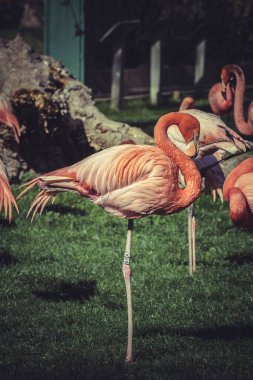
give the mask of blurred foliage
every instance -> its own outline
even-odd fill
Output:
[[[95,35],[100,36],[118,20],[135,19],[140,19],[140,27],[133,33],[129,35],[130,43],[126,56],[128,66],[140,64],[149,60],[149,51],[150,41],[160,35],[166,44],[164,54],[165,64],[194,64],[196,43],[206,36],[208,41],[208,52],[209,60],[222,63],[231,61],[241,63],[252,61],[253,19],[253,2],[249,0],[215,0],[211,1],[199,0],[147,0],[130,0],[126,2],[119,0],[112,0],[105,2],[101,0],[93,0],[95,20],[94,25]],[[98,45],[104,54],[108,48]],[[102,64],[101,60],[97,60],[97,65]]]
[[[93,49],[94,58],[93,63],[94,68],[111,67],[112,43],[101,44],[99,40],[103,34],[119,21],[137,19],[141,20],[139,26],[129,34],[126,55],[126,63],[128,67],[135,67],[149,62],[149,48],[152,41],[160,35],[164,42],[164,58],[165,64],[193,64],[195,59],[195,51],[196,43],[203,38],[207,37],[207,52],[208,62],[213,62],[219,65],[229,62],[243,64],[252,61],[253,23],[253,0],[215,0],[211,1],[203,0],[130,0],[126,1],[120,0],[85,0],[87,39],[91,41],[86,45]],[[25,7],[29,5],[43,22],[43,0],[0,0],[1,23],[0,28],[0,37],[7,28],[23,33],[20,23]],[[42,40],[42,32],[35,37]]]

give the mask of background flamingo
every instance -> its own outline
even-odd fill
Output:
[[[188,208],[188,236],[189,258],[189,272],[191,276],[196,270],[196,219],[194,213],[194,202]],[[214,201],[216,200],[216,191],[223,202],[222,187],[225,179],[223,171],[221,165],[217,164],[205,172],[205,190],[211,189],[212,191]],[[199,170],[202,171],[207,167],[222,159],[224,151],[218,150],[214,147],[211,149],[216,153],[210,154],[206,154],[205,149],[199,158],[195,160],[195,162]],[[214,139],[213,135],[208,135],[209,129],[207,126],[208,118],[210,119],[210,127],[211,129],[215,122],[215,129],[219,123],[224,124],[221,120],[214,116],[210,114],[202,113],[197,112],[202,120],[202,125],[204,129],[203,135],[205,135],[206,140],[210,142]],[[181,103],[179,111],[184,111],[190,109],[194,104],[194,99],[190,97],[185,97]],[[202,143],[202,147],[204,146],[205,140],[203,139]],[[226,141],[223,136],[224,144]],[[207,122],[203,122],[203,120],[207,120]],[[229,133],[233,131],[230,130]]]
[[[253,135],[253,100],[250,104],[248,110],[248,120],[246,121],[244,117],[243,108],[244,97],[245,87],[245,77],[243,71],[239,66],[233,64],[229,64],[231,65],[224,66],[221,72],[222,88],[224,92],[224,96],[226,94],[231,80],[235,79],[236,83],[235,85],[234,106],[234,120],[236,127],[238,131],[245,135]]]
[[[230,172],[225,181],[223,189],[224,193],[224,199],[229,202],[230,212],[230,216],[234,224],[238,227],[242,227],[248,229],[253,230],[253,158],[248,158],[240,163]]]
[[[215,83],[211,88],[209,91],[208,95],[208,99],[211,110],[213,114],[218,115],[218,116],[229,112],[233,106],[234,94],[233,82],[233,78],[231,78],[226,89],[226,91],[225,98],[222,92],[223,89],[221,83]]]
[[[234,154],[240,152],[245,152],[251,149],[252,143],[243,139],[240,135],[231,129],[218,117],[209,113],[195,109],[190,109],[179,112],[194,116],[199,122],[200,126],[199,147],[198,158],[206,155],[211,154],[220,149],[228,153]],[[168,130],[168,135],[170,139],[179,149],[187,154],[188,149],[187,144],[180,133],[177,126],[173,125]]]
[[[10,223],[11,222],[12,216],[12,205],[14,205],[18,213],[18,208],[14,197],[11,191],[11,189],[3,162],[0,159],[0,212],[4,208],[5,217],[9,216],[8,217]],[[18,121],[9,108],[7,103],[5,99],[0,95],[0,123],[5,124],[13,128],[14,132],[14,136],[17,143],[19,142],[20,130]]]
[[[185,208],[199,196],[201,191],[201,177],[194,162],[177,148],[167,137],[167,129],[173,124],[177,125],[192,155],[197,154],[197,144],[199,133],[199,122],[189,114],[171,113],[160,118],[157,123],[154,132],[156,147],[140,145],[118,145],[95,154],[72,166],[57,170],[34,179],[26,184],[27,186],[20,196],[37,184],[43,189],[37,196],[31,206],[29,213],[33,210],[33,218],[37,211],[42,212],[46,204],[51,197],[54,199],[57,194],[62,191],[74,192],[89,199],[114,216],[128,218],[128,229],[126,247],[126,252],[124,256],[123,271],[127,293],[128,315],[128,340],[126,362],[132,362],[132,317],[130,253],[133,224],[133,219],[141,218],[151,214],[165,215],[172,214]],[[178,179],[179,169],[185,178],[186,186],[183,190],[178,185]]]

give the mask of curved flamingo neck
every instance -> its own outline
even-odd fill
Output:
[[[224,68],[224,70],[226,70],[228,74],[234,74],[236,79],[236,86],[234,104],[234,119],[236,127],[242,134],[248,135],[252,135],[253,133],[253,125],[245,120],[243,110],[243,106],[245,87],[245,79],[244,74],[240,67],[235,65],[230,65]]]
[[[200,130],[199,122],[192,115],[174,112],[165,115],[160,118],[157,123],[154,130],[154,136],[156,145],[174,162],[185,178],[186,186],[183,190],[179,189],[181,208],[187,207],[191,203],[200,195],[201,189],[201,177],[193,160],[191,159],[184,153],[177,148],[168,137],[167,132],[168,128],[172,125],[178,125],[180,131],[187,142],[190,142],[196,132],[199,136]]]
[[[182,102],[180,106],[179,111],[181,111],[193,108],[195,103],[194,99],[191,97],[185,97]]]

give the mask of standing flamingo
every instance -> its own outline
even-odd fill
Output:
[[[208,96],[208,100],[213,114],[217,115],[218,116],[229,112],[231,109],[233,105],[234,97],[234,83],[233,78],[231,78],[228,84],[229,84],[226,88],[225,94],[225,98],[222,92],[224,90],[221,83],[216,83],[213,85],[209,91]]]
[[[224,193],[224,199],[229,202],[230,212],[230,216],[234,224],[238,227],[242,227],[248,229],[253,230],[253,158],[248,158],[240,163],[230,172],[225,181],[223,189]]]
[[[199,122],[200,126],[199,145],[199,151],[198,158],[213,153],[219,149],[232,154],[240,152],[245,152],[252,148],[252,143],[243,139],[240,135],[231,129],[217,116],[197,109],[190,109],[179,112],[194,116]],[[178,127],[176,125],[172,125],[168,130],[168,137],[180,150],[186,153],[188,148],[186,143],[179,131]]]
[[[0,213],[4,206],[5,219],[8,215],[9,222],[11,222],[12,216],[12,205],[14,205],[18,213],[18,208],[14,197],[11,191],[11,189],[3,162],[0,159]],[[20,130],[18,121],[9,108],[7,103],[4,98],[0,94],[0,123],[5,124],[13,128],[14,132],[14,136],[17,143],[19,142]]]
[[[195,161],[199,170],[203,170],[210,165],[220,160],[222,155],[218,148],[222,148],[229,151],[230,153],[245,150],[248,143],[244,142],[245,147],[241,146],[241,138],[226,126],[222,120],[214,115],[197,110],[191,110],[190,113],[194,115],[200,122],[201,137],[199,141],[200,149],[200,157]],[[196,219],[194,213],[194,202],[188,208],[188,236],[189,258],[189,272],[191,276],[196,270],[196,237]],[[218,163],[217,165],[205,172],[205,188],[212,190],[214,200],[215,200],[217,191],[222,201],[223,200],[222,187],[225,177],[221,167]],[[182,102],[179,110],[180,112],[189,110],[194,104],[194,99],[190,97],[185,97]],[[176,134],[176,130],[171,129],[168,133],[173,142],[184,151],[185,149],[182,143],[180,145]],[[221,145],[215,145],[216,142]]]
[[[196,269],[196,259],[195,240],[196,222],[194,212],[194,203],[193,203],[187,208],[188,212],[188,236],[189,258],[189,274],[192,276]],[[194,107],[195,101],[192,97],[185,97],[182,101],[178,112],[186,110],[191,109]]]
[[[130,255],[133,220],[154,214],[167,215],[177,212],[185,208],[199,196],[201,191],[201,177],[194,162],[176,147],[168,138],[167,131],[172,124],[176,124],[187,145],[187,151],[190,156],[195,156],[198,150],[199,123],[193,116],[174,112],[163,116],[158,121],[154,130],[154,136],[157,147],[142,145],[131,145],[125,144],[112,147],[95,154],[71,166],[57,170],[34,179],[27,183],[27,187],[19,196],[21,196],[37,184],[42,190],[37,196],[29,209],[28,214],[33,211],[33,218],[38,211],[42,212],[50,197],[54,200],[58,193],[64,191],[73,192],[87,198],[104,209],[113,216],[128,218],[128,229],[126,247],[126,252],[124,256],[123,271],[127,294],[128,316],[128,337],[127,352],[125,361],[129,364],[132,360],[132,316],[131,283]],[[186,186],[182,190],[178,185],[179,169],[185,179]]]
[[[233,64],[229,64],[231,65],[224,66],[221,72],[222,87],[224,96],[226,96],[227,89],[231,79],[235,79],[236,83],[235,85],[234,106],[234,119],[236,127],[238,131],[245,135],[253,135],[253,100],[250,104],[248,110],[248,120],[246,121],[244,117],[243,110],[243,106],[245,87],[245,77],[243,71],[239,66]]]

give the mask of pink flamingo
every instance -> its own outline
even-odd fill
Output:
[[[236,166],[229,174],[225,180],[223,189],[224,195],[224,199],[229,202],[230,212],[230,216],[234,224],[238,227],[242,227],[248,229],[253,230],[253,158],[248,158],[243,161]]]
[[[199,157],[195,162],[200,171],[208,167],[215,162],[218,162],[222,157],[221,148],[227,150],[232,153],[232,151],[237,152],[241,150],[246,150],[247,142],[243,142],[241,146],[241,138],[226,126],[222,120],[214,115],[197,110],[192,110],[189,112],[198,119],[200,123],[201,136],[199,141],[200,149]],[[194,202],[188,208],[188,236],[189,258],[189,272],[191,276],[196,270],[196,219],[194,213]],[[217,192],[223,202],[222,187],[225,179],[223,171],[220,164],[218,164],[205,172],[205,189],[212,189],[213,198],[215,202]],[[185,97],[182,102],[179,110],[180,112],[189,110],[194,104],[194,99],[190,97]],[[178,139],[173,129],[168,132],[172,141],[177,144]],[[181,143],[179,146],[185,152],[185,146]],[[215,145],[216,140],[219,145]]]
[[[125,361],[129,364],[132,360],[132,337],[133,333],[132,320],[131,277],[130,261],[131,239],[133,227],[133,220],[154,214],[167,215],[175,213],[185,208],[199,196],[201,191],[201,177],[194,162],[176,147],[168,138],[167,131],[173,123],[177,125],[181,135],[187,145],[187,153],[191,156],[195,156],[198,150],[199,123],[193,116],[174,112],[162,116],[158,121],[154,130],[154,136],[157,147],[142,145],[131,145],[125,144],[112,147],[92,155],[76,164],[38,177],[27,183],[27,188],[18,196],[20,197],[37,184],[42,190],[37,196],[30,207],[28,214],[33,211],[33,218],[38,211],[42,212],[50,197],[54,200],[58,193],[64,191],[73,192],[87,198],[114,216],[128,219],[128,227],[126,247],[123,265],[123,273],[126,287],[128,311],[128,335],[127,352]],[[184,176],[186,185],[182,190],[178,185],[179,169]]]
[[[208,113],[195,109],[190,109],[179,112],[194,116],[198,120],[200,125],[199,148],[198,158],[211,154],[220,149],[228,153],[234,154],[240,152],[244,152],[251,149],[252,143],[243,139],[240,135],[228,127],[220,118],[213,114]],[[177,125],[172,125],[168,130],[168,137],[180,150],[186,153],[188,149],[187,144],[180,134]]]
[[[14,197],[11,191],[11,189],[3,162],[0,159],[0,213],[3,206],[4,208],[5,217],[9,216],[8,217],[10,223],[11,222],[12,216],[12,204],[16,209],[18,213],[18,208]],[[13,128],[14,132],[14,136],[17,143],[19,142],[20,130],[19,124],[16,118],[13,114],[9,108],[7,103],[4,98],[0,94],[0,123],[5,124]]]
[[[222,93],[223,89],[221,83],[216,83],[213,85],[209,91],[208,95],[208,99],[212,112],[213,113],[217,115],[221,115],[229,112],[233,106],[234,94],[233,81],[231,80],[230,79],[229,84],[226,88],[225,97]]]
[[[243,110],[243,106],[245,87],[245,77],[243,71],[239,66],[233,64],[229,64],[231,65],[224,66],[221,72],[221,77],[222,83],[221,83],[224,96],[226,96],[227,90],[229,86],[228,86],[231,80],[235,79],[236,83],[234,99],[234,119],[236,127],[238,131],[245,135],[253,135],[253,100],[250,104],[248,110],[248,120],[246,121],[244,117]]]

